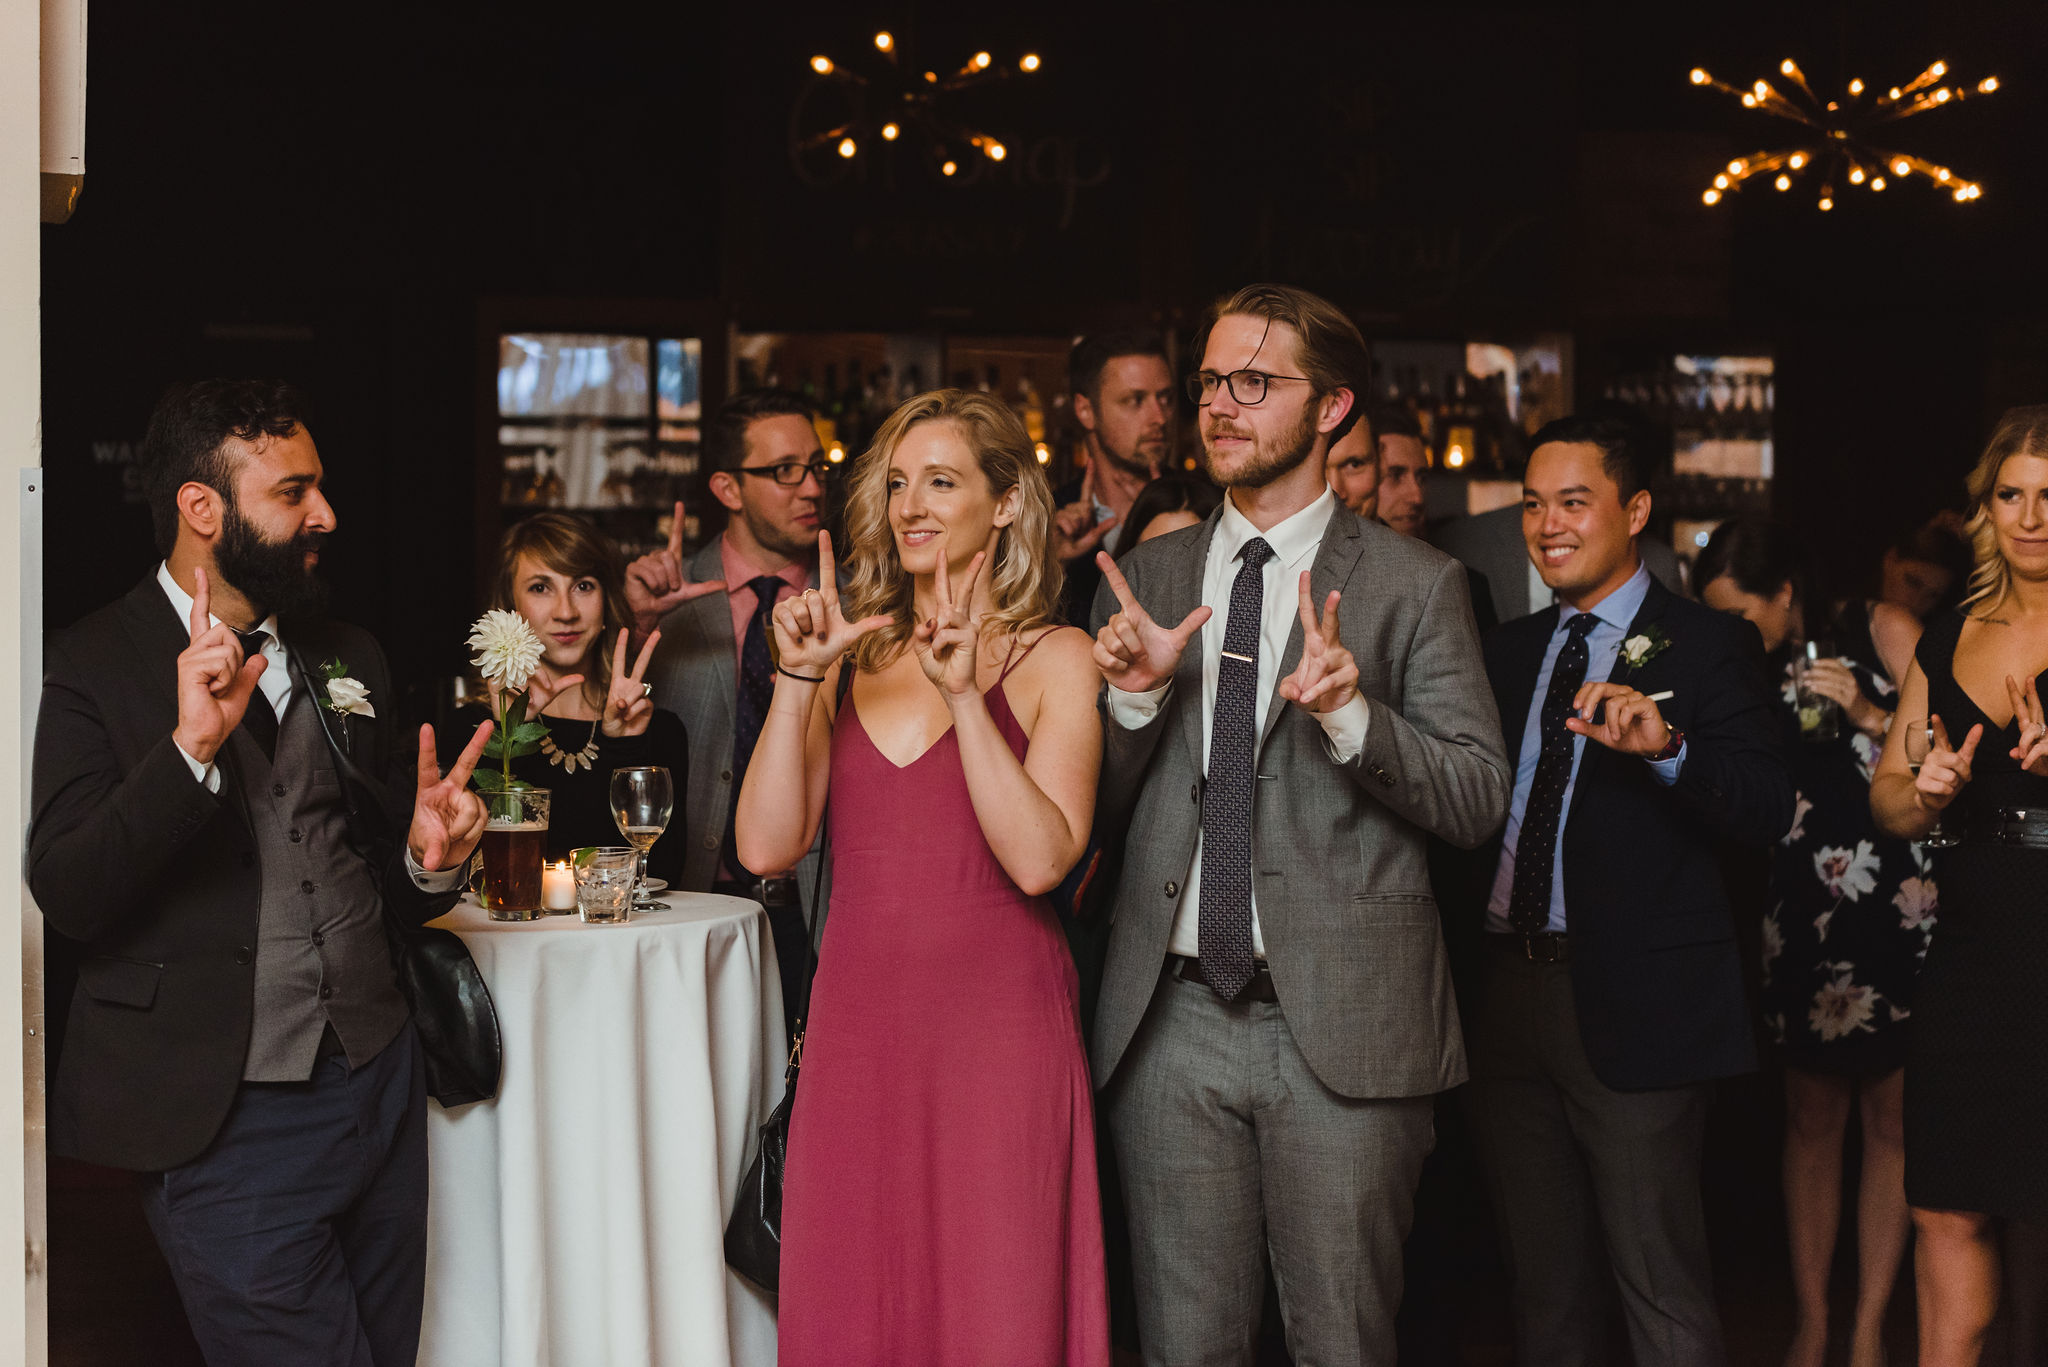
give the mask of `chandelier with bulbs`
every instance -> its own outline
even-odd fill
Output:
[[[873,35],[874,57],[863,60],[861,70],[821,52],[808,62],[818,84],[842,88],[851,112],[830,127],[794,137],[799,152],[830,148],[848,162],[860,157],[876,142],[893,143],[914,135],[927,145],[934,167],[947,179],[960,174],[962,158],[976,155],[1001,163],[1009,154],[1008,146],[985,130],[961,122],[950,115],[948,96],[1015,76],[1027,76],[1040,72],[1043,62],[1036,52],[1023,53],[1013,65],[999,65],[989,51],[976,52],[950,74],[928,69],[919,72],[903,60],[897,38],[886,30]]]
[[[1817,207],[1824,212],[1834,208],[1838,182],[1882,193],[1892,179],[1901,183],[1916,175],[1949,193],[1958,204],[1981,198],[1982,185],[1913,154],[1882,149],[1873,143],[1883,126],[1999,89],[1998,78],[1987,76],[1973,86],[1943,84],[1949,70],[1945,62],[1934,62],[1908,84],[1876,93],[1859,78],[1850,81],[1841,100],[1821,101],[1796,62],[1787,57],[1778,68],[1788,84],[1784,92],[1765,79],[1742,91],[1695,67],[1690,74],[1691,83],[1739,97],[1743,106],[1800,124],[1809,132],[1799,145],[1774,151],[1760,151],[1731,161],[1701,196],[1710,207],[1754,177],[1769,176],[1775,191],[1789,192],[1797,175],[1819,179]]]

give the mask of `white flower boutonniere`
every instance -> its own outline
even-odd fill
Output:
[[[375,712],[369,701],[369,691],[364,684],[348,675],[347,667],[339,658],[328,661],[322,668],[326,694],[325,706],[333,713],[344,716],[351,714],[374,718]]]
[[[1657,625],[1652,625],[1644,632],[1628,637],[1622,645],[1621,660],[1630,671],[1639,670],[1670,647],[1672,642]]]

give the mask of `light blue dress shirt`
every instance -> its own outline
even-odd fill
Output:
[[[1539,669],[1523,733],[1502,852],[1488,904],[1487,929],[1494,932],[1512,932],[1508,914],[1519,838],[1541,751],[1541,710],[1568,627],[1581,611],[1559,601],[1559,617]],[[1633,577],[1590,610],[1598,622],[1587,633],[1587,682],[1606,680],[1612,675],[1623,641],[1648,592],[1652,576],[1640,563]],[[1586,738],[1575,736],[1553,864],[1548,931],[1562,933],[1566,928],[1563,832],[1568,819]],[[1684,745],[1676,757],[1650,765],[1660,781],[1668,786],[1676,782],[1685,758]]]

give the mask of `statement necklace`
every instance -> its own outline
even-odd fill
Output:
[[[574,752],[565,751],[554,743],[551,733],[541,739],[539,747],[551,764],[562,766],[566,774],[573,774],[580,767],[587,769],[593,768],[599,752],[598,734],[602,718],[592,720],[590,734],[585,746]]]

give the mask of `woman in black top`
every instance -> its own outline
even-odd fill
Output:
[[[1906,1189],[1917,1233],[1921,1363],[1926,1367],[1976,1363],[1999,1291],[1999,1224],[2038,1228],[2048,1220],[2048,1021],[2038,1002],[2048,971],[2048,723],[2041,698],[2048,689],[2048,404],[2008,412],[1969,479],[1976,567],[1962,610],[1930,623],[1901,691],[1900,709],[1871,791],[1872,810],[1887,831],[1910,840],[1925,838],[1938,822],[1962,843],[1937,853],[1943,914],[1920,980],[1905,1069]],[[1915,774],[1906,745],[1916,723],[1936,724],[1936,738]]]
[[[654,764],[670,769],[676,802],[667,830],[648,855],[647,876],[677,882],[683,862],[688,745],[684,724],[674,713],[653,707],[640,677],[661,633],[653,632],[629,670],[624,651],[630,617],[624,600],[622,563],[615,546],[586,519],[550,511],[524,519],[504,533],[492,606],[521,613],[541,638],[544,655],[529,685],[526,712],[551,728],[539,751],[513,760],[514,776],[553,792],[546,859],[563,859],[581,845],[625,845],[612,813],[608,794],[615,769]]]

